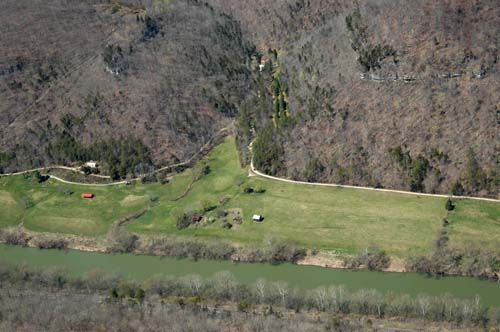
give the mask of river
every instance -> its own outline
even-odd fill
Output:
[[[241,283],[250,284],[261,278],[271,281],[286,281],[291,287],[306,288],[313,288],[323,285],[343,285],[350,290],[361,289],[376,289],[382,292],[404,293],[413,296],[418,294],[439,295],[447,293],[459,298],[472,299],[479,294],[482,303],[489,306],[500,307],[500,284],[486,281],[463,277],[448,277],[439,279],[414,273],[390,273],[367,271],[354,271],[307,266],[300,266],[287,263],[277,265],[254,263],[233,263],[229,261],[217,261],[181,259],[150,256],[142,256],[130,254],[107,254],[91,252],[73,251],[45,250],[0,244],[0,261],[18,264],[26,264],[36,267],[59,266],[66,268],[70,274],[77,276],[94,269],[101,269],[108,272],[117,273],[125,277],[140,281],[156,274],[165,274],[179,276],[194,274],[209,277],[220,271],[230,271]]]

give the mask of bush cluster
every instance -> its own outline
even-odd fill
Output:
[[[104,50],[102,57],[104,62],[109,69],[110,70],[118,74],[124,72],[128,67],[128,63],[126,60],[125,55],[122,49],[119,45],[111,45],[113,44],[107,46]]]
[[[64,239],[50,236],[40,236],[32,240],[32,242],[37,248],[42,249],[56,249],[63,250],[67,248],[68,246],[68,241]]]
[[[129,233],[122,229],[119,229],[113,236],[110,244],[107,248],[107,252],[117,253],[133,252],[136,247],[139,239],[137,235]]]
[[[498,281],[500,274],[500,251],[497,249],[488,249],[472,244],[465,247],[453,247],[449,245],[448,233],[446,228],[449,222],[443,222],[444,228],[439,231],[435,243],[435,247],[432,253],[428,255],[422,255],[411,257],[406,261],[406,270],[433,275],[458,275],[467,276],[494,281]]]
[[[388,268],[390,264],[390,257],[384,251],[379,248],[373,247],[371,248],[367,248],[367,250],[361,254],[351,258],[347,260],[346,265],[349,268],[367,268],[371,270],[383,270]]]
[[[26,246],[27,244],[27,240],[26,236],[23,232],[16,228],[9,228],[5,229],[0,229],[0,241],[4,242],[11,245],[19,245]]]
[[[158,238],[144,239],[140,241],[134,252],[142,254],[151,255],[182,257],[197,259],[210,259],[225,260],[230,259],[235,261],[248,262],[295,262],[305,256],[306,251],[292,243],[276,241],[270,241],[257,247],[235,247],[230,243],[223,241],[204,241],[199,239],[191,238],[160,237]]]

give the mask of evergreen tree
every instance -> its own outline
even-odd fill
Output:
[[[455,207],[451,199],[447,199],[445,206],[445,207],[447,211],[451,211],[454,210]]]

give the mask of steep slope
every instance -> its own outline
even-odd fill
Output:
[[[196,151],[237,113],[236,106],[246,93],[250,76],[246,64],[252,49],[243,39],[237,22],[205,5],[194,1],[141,2],[67,1],[51,0],[47,1],[7,0],[0,3],[0,46],[0,120],[2,124],[0,166],[5,171],[51,163],[66,163],[98,156],[115,163],[131,154],[140,154],[143,160],[128,161],[120,175],[147,169],[153,163],[158,164],[185,159]]]
[[[364,1],[359,3],[345,0],[239,2],[228,0],[212,0],[216,7],[223,8],[241,21],[247,33],[262,50],[276,49],[278,56],[274,63],[274,76],[279,62],[281,80],[286,82],[285,98],[291,125],[276,125],[272,133],[260,131],[266,138],[261,146],[272,157],[263,159],[258,166],[273,173],[304,180],[399,188],[417,191],[498,196],[500,185],[500,66],[498,61],[500,40],[500,5],[495,0],[411,1]],[[272,117],[273,111],[270,107],[267,114]]]
[[[399,188],[417,191],[498,196],[500,189],[500,65],[498,61],[500,40],[500,6],[496,0],[404,1],[367,0],[360,3],[345,0],[242,1],[228,0],[122,1],[48,1],[6,0],[0,5],[2,18],[0,60],[0,121],[4,126],[1,132],[0,166],[4,171],[35,165],[97,158],[120,165],[119,176],[149,168],[153,165],[186,158],[239,111],[239,143],[243,160],[248,161],[246,146],[256,131],[256,165],[267,172],[304,180]],[[256,67],[263,54],[270,60],[261,73]],[[139,156],[128,161],[127,155]],[[246,40],[256,45],[259,53]]]

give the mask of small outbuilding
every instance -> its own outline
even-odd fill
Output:
[[[201,221],[203,217],[200,215],[193,215],[192,218],[192,222],[199,222]]]
[[[81,197],[85,199],[90,199],[94,198],[94,194],[92,193],[88,193],[88,192],[86,193],[82,193]]]
[[[98,167],[98,163],[94,161],[89,161],[85,163],[85,166],[92,168],[96,168]]]
[[[262,222],[264,220],[263,216],[255,214],[254,214],[252,218],[253,221],[256,222]]]
[[[264,56],[262,56],[261,61],[259,65],[259,66],[260,71],[264,71],[262,70],[264,69],[266,64],[268,63],[270,59],[268,57]]]

